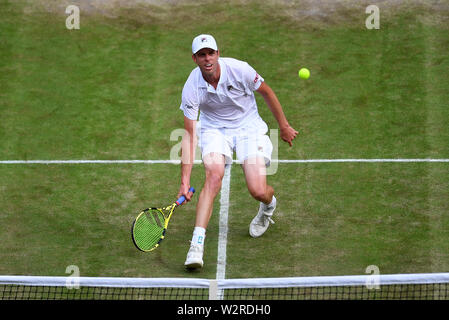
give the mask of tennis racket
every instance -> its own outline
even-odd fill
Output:
[[[158,208],[154,207],[145,209],[137,216],[133,223],[131,232],[134,245],[140,250],[144,252],[149,252],[157,248],[165,237],[165,235],[169,221],[175,209],[185,201],[185,197],[181,196],[178,200],[169,206],[164,208]],[[195,189],[192,186],[188,191],[194,193]]]

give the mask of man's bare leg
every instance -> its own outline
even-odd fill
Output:
[[[206,175],[204,186],[200,194],[197,206],[195,226],[192,238],[191,246],[186,259],[185,266],[188,268],[199,268],[203,266],[203,259],[202,259],[204,248],[205,233],[212,213],[214,201],[220,190],[224,173],[225,163],[225,159],[223,155],[218,153],[210,153],[203,158],[203,163],[205,167]]]
[[[243,168],[245,174],[247,186],[250,193],[256,200],[260,201],[259,211],[255,218],[251,221],[250,225],[249,232],[252,237],[259,237],[269,228],[270,223],[274,223],[271,217],[276,207],[276,199],[274,196],[274,188],[267,184],[266,177],[266,169],[265,162],[263,157],[258,157],[256,158],[250,158],[244,161]]]

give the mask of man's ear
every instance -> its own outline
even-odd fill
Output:
[[[192,54],[192,58],[195,63],[197,62],[196,57],[196,55],[194,54]]]

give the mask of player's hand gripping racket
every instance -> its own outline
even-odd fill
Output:
[[[138,249],[145,252],[148,252],[156,249],[164,238],[169,221],[175,209],[185,201],[185,197],[181,196],[176,202],[165,208],[158,208],[154,207],[145,209],[137,216],[133,223],[131,233],[133,242]],[[188,191],[194,193],[196,190],[192,186]]]

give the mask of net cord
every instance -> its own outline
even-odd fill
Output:
[[[66,286],[76,280],[80,287],[101,287],[144,288],[204,288],[208,289],[211,285],[217,289],[264,288],[310,287],[354,286],[361,286],[373,283],[373,279],[380,285],[409,284],[449,283],[449,273],[425,273],[421,274],[408,274],[374,275],[335,276],[299,277],[267,278],[231,279],[222,279],[218,280],[191,278],[134,278],[112,277],[75,277],[71,276],[67,277],[41,276],[16,276],[12,275],[0,276],[0,285],[50,286]]]

